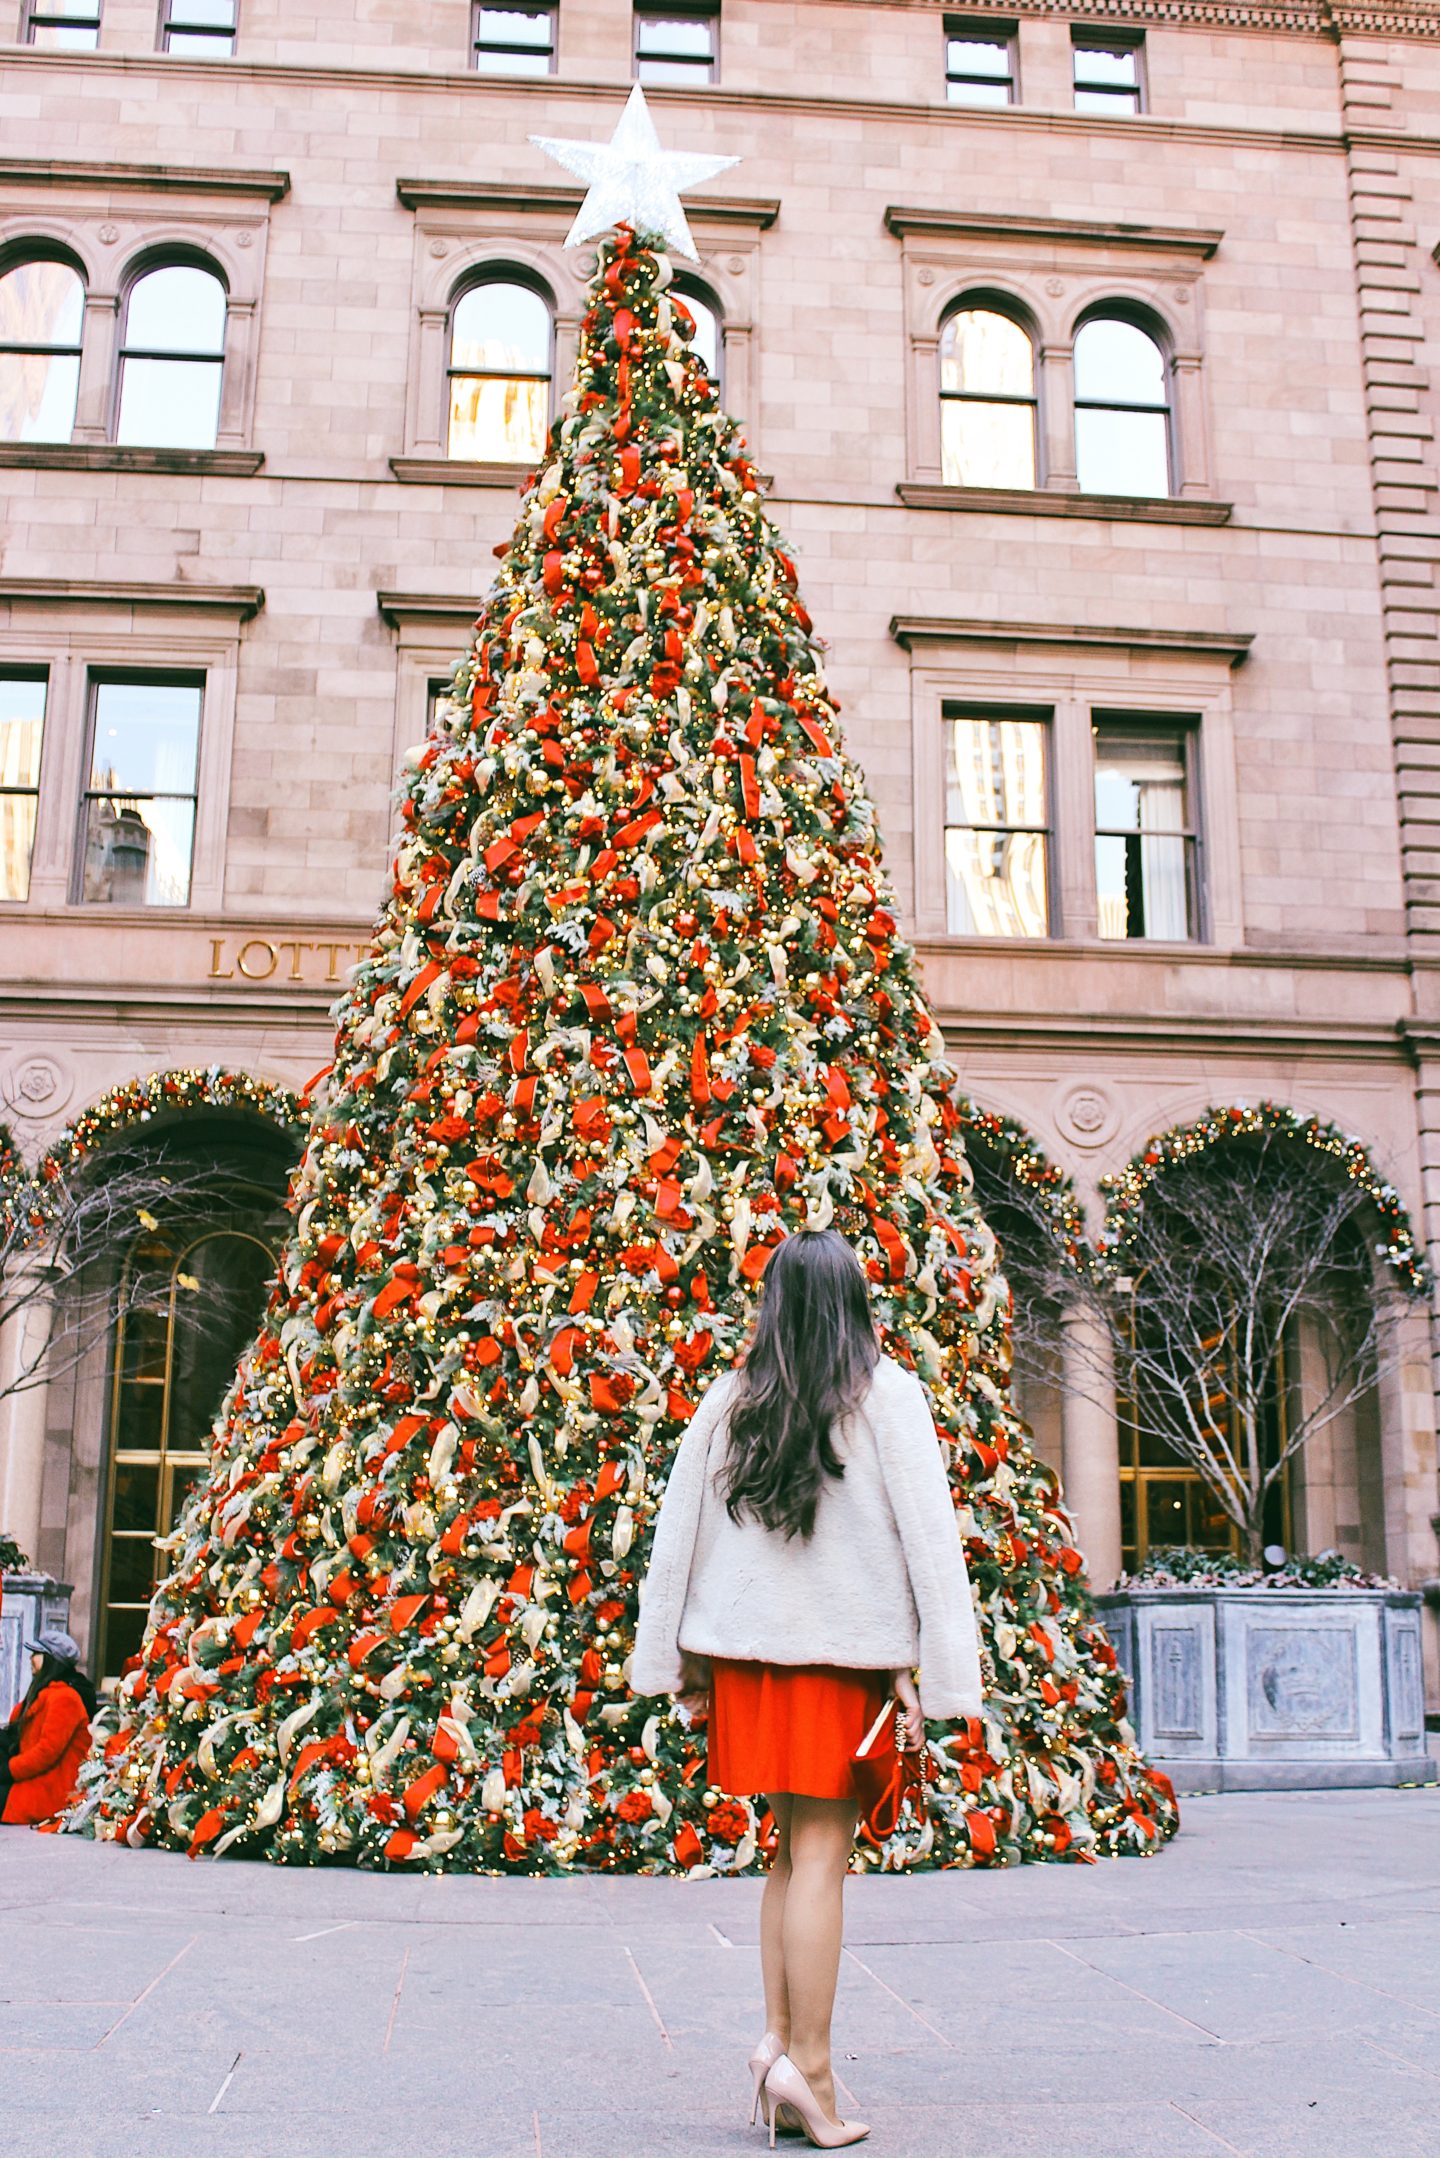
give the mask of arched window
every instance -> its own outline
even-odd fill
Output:
[[[552,372],[552,316],[547,300],[532,286],[507,278],[489,278],[462,291],[453,308],[448,365],[449,414],[447,447],[450,458],[492,462],[525,462],[542,454],[548,426]]]
[[[0,440],[12,442],[68,442],[71,436],[75,414],[84,305],[84,283],[78,272],[66,261],[40,258],[22,262],[0,275]]]
[[[199,449],[214,448],[218,428],[226,326],[226,292],[216,272],[192,263],[170,263],[142,273],[129,290],[124,314],[115,438],[120,444]]]
[[[720,388],[722,378],[723,352],[723,333],[720,315],[714,300],[704,289],[686,282],[675,286],[676,294],[694,321],[695,331],[691,341],[693,350],[704,363],[711,380]]]
[[[1099,316],[1084,322],[1076,337],[1074,351],[1077,469],[1081,491],[1143,497],[1164,497],[1170,494],[1170,419],[1164,354],[1154,337],[1134,323],[1118,316]]]
[[[108,1511],[106,1518],[99,1673],[113,1676],[140,1645],[150,1598],[169,1561],[155,1549],[155,1538],[169,1535],[190,1488],[207,1463],[210,1425],[236,1369],[240,1353],[256,1329],[276,1259],[268,1240],[235,1227],[189,1234],[177,1225],[143,1232],[132,1248],[123,1275],[115,1342]]]
[[[1036,485],[1036,401],[1033,345],[1022,325],[992,308],[967,305],[951,315],[945,323],[940,346],[942,479],[952,485],[1028,489]]]

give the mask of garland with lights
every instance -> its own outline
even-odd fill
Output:
[[[1286,1106],[1263,1100],[1260,1104],[1209,1108],[1200,1118],[1151,1138],[1123,1169],[1101,1179],[1107,1210],[1096,1248],[1096,1264],[1112,1273],[1122,1265],[1129,1227],[1151,1182],[1165,1169],[1192,1160],[1216,1147],[1264,1134],[1274,1134],[1311,1148],[1339,1164],[1346,1176],[1364,1191],[1379,1219],[1383,1239],[1377,1251],[1408,1294],[1422,1294],[1429,1286],[1430,1272],[1399,1193],[1378,1173],[1361,1141],[1315,1116],[1305,1118]]]
[[[484,1871],[744,1871],[758,1865],[774,1827],[765,1810],[710,1786],[696,1734],[625,1683],[640,1581],[660,1489],[700,1392],[743,1349],[767,1259],[782,1235],[841,1218],[863,1263],[888,1350],[921,1373],[935,1410],[984,1631],[990,1686],[983,1715],[928,1732],[936,1772],[929,1819],[856,1863],[893,1868],[1153,1852],[1177,1826],[1173,1791],[1137,1754],[1113,1650],[1094,1621],[1055,1474],[1035,1457],[1009,1398],[1008,1303],[992,1237],[970,1195],[962,1116],[881,865],[873,807],[843,746],[811,623],[738,430],[719,407],[659,242],[620,227],[599,250],[572,383],[435,733],[408,760],[389,890],[367,953],[338,1004],[334,1064],[315,1088],[289,1237],[261,1328],[221,1409],[111,1732],[88,1768],[78,1821],[106,1839],[293,1862]]]
[[[982,1108],[957,1090],[954,1100],[962,1135],[973,1134],[1034,1197],[1033,1203],[1067,1262],[1078,1269],[1086,1264],[1089,1247],[1083,1209],[1072,1179],[1043,1152],[1031,1133],[1014,1117]]]
[[[0,1217],[8,1233],[18,1217],[39,1237],[55,1215],[55,1193],[79,1163],[94,1151],[139,1126],[161,1117],[201,1109],[244,1110],[289,1131],[304,1129],[306,1120],[301,1098],[284,1085],[218,1066],[171,1069],[115,1085],[74,1119],[28,1172],[17,1150],[0,1151]]]

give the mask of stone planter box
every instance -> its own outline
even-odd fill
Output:
[[[1156,1587],[1113,1591],[1094,1600],[1131,1687],[1131,1716],[1142,1750],[1183,1789],[1212,1791],[1384,1785],[1434,1780],[1437,1764],[1426,1752],[1419,1593],[1383,1590]]]
[[[8,1720],[10,1711],[29,1686],[31,1670],[24,1643],[45,1628],[69,1631],[69,1609],[72,1587],[40,1573],[4,1574],[0,1604],[0,1721]]]

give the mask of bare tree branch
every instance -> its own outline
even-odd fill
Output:
[[[169,1241],[211,1225],[224,1228],[234,1217],[233,1202],[225,1204],[226,1177],[218,1168],[176,1148],[117,1146],[83,1160],[57,1179],[12,1189],[0,1218],[0,1338],[8,1347],[0,1377],[0,1403],[42,1387],[77,1368],[109,1335],[120,1317],[146,1313],[168,1318],[173,1280],[176,1327],[208,1330],[234,1325],[240,1317],[235,1291],[176,1268]],[[281,1211],[251,1206],[260,1233],[278,1234]]]
[[[993,1217],[1017,1296],[1016,1370],[1053,1381],[1055,1329],[1060,1312],[1080,1306],[1098,1323],[1076,1332],[1081,1355],[1067,1362],[1067,1382],[1113,1406],[1112,1378],[1146,1430],[1195,1471],[1238,1532],[1252,1561],[1260,1557],[1267,1501],[1289,1462],[1364,1397],[1399,1360],[1398,1319],[1405,1296],[1377,1260],[1370,1202],[1364,1190],[1266,1131],[1171,1165],[1149,1183],[1129,1218],[1125,1246],[1106,1263],[1074,1263],[1056,1237],[1052,1215],[1000,1161],[973,1148],[977,1195]],[[1296,1384],[1295,1358],[1305,1357],[1307,1385]]]

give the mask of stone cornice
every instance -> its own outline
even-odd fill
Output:
[[[388,626],[397,630],[408,625],[432,625],[449,629],[467,629],[473,626],[482,603],[476,596],[380,590],[376,595],[377,609]]]
[[[991,19],[1008,16],[1054,16],[1150,26],[1228,30],[1333,38],[1339,35],[1390,35],[1432,38],[1440,34],[1440,7],[1432,0],[1006,0],[998,7],[993,0],[824,0],[824,4],[842,8],[880,6],[897,10],[968,15]]]
[[[1208,261],[1216,254],[1224,232],[1112,222],[1095,222],[889,205],[883,213],[886,230],[903,239],[909,237],[1063,243],[1189,255]]]
[[[1223,659],[1232,667],[1245,660],[1254,641],[1253,633],[1218,632],[1205,630],[1107,627],[1085,623],[1057,624],[1006,621],[994,618],[955,618],[892,616],[888,632],[907,652],[930,647],[964,645],[1045,646],[1161,653]]]
[[[97,188],[132,191],[220,195],[278,202],[288,194],[291,183],[288,171],[15,158],[0,156],[0,186],[11,185]]]
[[[46,469],[204,475],[249,478],[264,465],[264,453],[257,450],[155,448],[101,443],[70,443],[56,444],[13,442],[0,444],[0,467],[26,467]]]
[[[259,586],[174,582],[169,583],[108,580],[73,580],[0,577],[0,608],[19,603],[98,609],[130,608],[141,609],[157,608],[221,616],[243,623],[252,620],[264,607],[265,593]]]
[[[571,216],[581,207],[585,190],[562,185],[402,177],[396,180],[396,196],[406,208],[486,208],[509,214],[540,211]],[[686,215],[693,226],[742,226],[765,231],[776,223],[780,210],[779,199],[695,197],[686,201]]]
[[[909,508],[978,514],[1021,515],[1125,522],[1130,521],[1216,526],[1231,522],[1232,504],[1191,498],[1118,496],[1040,488],[1026,490],[965,487],[937,481],[903,481],[896,484],[896,496]]]
[[[387,460],[395,480],[407,484],[479,487],[518,492],[527,472],[533,469],[534,460],[523,463],[454,459],[443,457],[394,455]]]

